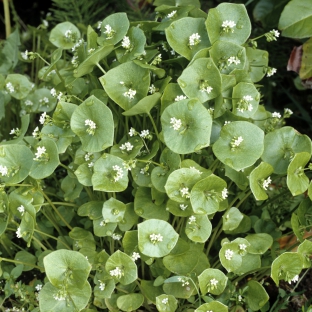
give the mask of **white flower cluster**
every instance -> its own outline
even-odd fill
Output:
[[[243,251],[246,251],[247,246],[245,245],[247,244],[239,244],[239,249]]]
[[[272,181],[270,177],[270,175],[268,178],[264,180],[262,184],[262,188],[265,190],[267,190],[267,189],[270,185]]]
[[[11,82],[7,82],[9,83],[6,83],[6,89],[7,89],[9,93],[11,93],[15,92],[15,89],[12,83]]]
[[[97,281],[101,284],[99,284],[99,289],[102,291],[104,291],[106,286],[107,285],[99,280]]]
[[[24,60],[28,60],[28,50],[24,51],[26,52],[21,52],[21,56]]]
[[[179,205],[181,210],[183,211],[187,209],[188,205],[182,204]]]
[[[241,136],[237,137],[234,137],[231,143],[231,146],[234,148],[239,146],[243,141],[243,137]]]
[[[162,55],[160,54],[158,54],[151,63],[151,65],[154,65],[155,66],[161,63],[162,59]]]
[[[43,97],[45,98],[39,99],[39,101],[40,105],[47,104],[49,103],[49,99],[47,97]]]
[[[235,64],[236,65],[240,64],[240,61],[238,57],[236,56],[232,56],[228,58],[227,61],[227,65],[230,66],[231,64]]]
[[[40,136],[40,134],[39,127],[37,126],[32,133],[32,136],[35,138],[39,138]]]
[[[162,242],[163,240],[163,236],[161,234],[157,234],[153,233],[154,234],[150,234],[150,241],[154,244],[159,243],[157,242]]]
[[[86,130],[87,133],[91,135],[94,135],[95,134],[96,124],[95,122],[89,119],[88,119],[86,120],[85,121],[85,126],[89,126],[88,127]]]
[[[192,224],[196,223],[196,217],[192,215],[192,216],[189,217],[188,224]]]
[[[171,19],[172,18],[176,16],[177,11],[175,10],[174,9],[171,13],[167,14],[167,18]]]
[[[128,151],[132,151],[132,150],[134,146],[129,142],[127,142],[123,144],[119,147],[121,149],[119,150],[126,151],[124,150]]]
[[[114,182],[116,182],[120,180],[123,176],[123,170],[120,166],[116,165],[114,165],[113,168],[114,171],[116,172],[114,176]]]
[[[295,283],[299,281],[299,275],[295,275],[293,279],[289,280],[288,282],[290,285],[293,281]]]
[[[47,156],[46,153],[46,148],[43,146],[38,146],[37,148],[37,152],[35,154],[36,157],[32,159],[38,161],[43,160],[43,156]]]
[[[27,99],[25,102],[25,105],[28,106],[33,106],[33,102],[31,100]]]
[[[131,259],[134,261],[138,260],[140,258],[140,254],[136,252],[133,252],[131,256]]]
[[[110,274],[112,277],[116,277],[120,279],[123,275],[123,274],[122,270],[118,267],[117,266],[114,270],[110,270]]]
[[[180,193],[182,197],[186,198],[190,198],[189,188],[188,187],[184,187],[180,189]]]
[[[155,86],[153,85],[155,84],[151,84],[150,88],[149,86],[149,91],[148,91],[150,94],[154,94],[157,90]]]
[[[17,239],[18,238],[20,238],[24,235],[22,235],[20,227],[19,226],[16,232]]]
[[[73,34],[71,30],[66,30],[65,35],[64,33],[65,38],[70,39],[71,39]]]
[[[162,304],[166,304],[164,305],[168,304],[168,297],[163,299],[162,299],[161,303],[162,301]]]
[[[221,196],[224,201],[228,196],[228,192],[227,188],[224,188],[222,191]]]
[[[212,92],[213,88],[214,87],[208,86],[206,87],[204,87],[199,90],[202,92],[207,92],[209,94]]]
[[[272,117],[277,118],[281,118],[282,117],[280,113],[276,112],[273,112],[272,115]]]
[[[223,21],[221,26],[223,31],[224,32],[228,33],[229,32],[233,33],[234,32],[234,28],[236,25],[236,23],[234,21],[230,20],[227,20]]]
[[[172,128],[177,131],[181,128],[182,124],[182,123],[181,119],[177,119],[174,117],[173,116],[170,120],[170,124],[172,124],[172,126],[169,126]]]
[[[136,94],[136,90],[129,88],[129,90],[123,93],[123,96],[127,97],[131,100],[134,99],[134,98]]]
[[[19,128],[15,128],[14,130],[14,128],[10,131],[10,135],[14,135],[19,136],[20,134],[20,129]]]
[[[72,52],[75,52],[79,46],[81,46],[84,42],[84,40],[83,39],[79,39],[78,42],[74,43],[76,44],[72,47]]]
[[[129,132],[129,136],[131,137],[136,135],[137,134],[136,130],[132,127],[131,127]]]
[[[200,43],[201,42],[200,37],[201,36],[197,33],[193,33],[189,38],[189,46],[194,46]]]
[[[219,281],[214,278],[210,280],[210,285],[214,288],[215,286],[216,288]]]
[[[109,24],[107,24],[106,26],[105,24],[105,29],[104,34],[106,35],[106,39],[112,39],[115,33],[115,32]]]
[[[53,298],[57,301],[64,301],[66,298],[67,297],[63,294],[59,293],[55,294],[54,293]]]
[[[139,134],[141,138],[147,138],[150,134],[149,135],[149,130],[142,130],[140,134]]]
[[[25,207],[22,205],[18,207],[17,206],[17,210],[21,213],[22,217],[25,211]]]
[[[188,98],[184,95],[178,95],[177,97],[176,95],[175,102],[180,101]]]
[[[46,112],[43,112],[40,116],[39,120],[40,124],[45,124],[46,122],[49,118],[50,117],[48,117]]]
[[[225,253],[225,257],[227,260],[231,260],[234,254],[234,252],[230,249],[226,249]]]
[[[129,50],[131,48],[131,44],[130,40],[128,36],[124,36],[121,44],[123,48],[126,48],[124,49]]]
[[[238,105],[237,110],[241,112],[247,111],[245,110],[252,111],[253,109],[253,105],[249,102],[253,101],[253,97],[250,96],[250,95],[246,95],[237,103]]]
[[[180,281],[182,283],[182,287],[187,286],[189,286],[189,283],[187,279],[183,278],[180,278],[179,276],[178,281]]]
[[[0,172],[2,176],[8,176],[8,168],[6,166],[0,165]]]
[[[113,233],[111,237],[112,237],[113,240],[118,240],[118,241],[123,237],[119,234],[117,234]]]
[[[277,72],[277,69],[275,68],[268,67],[267,71],[266,75],[267,73],[267,77],[269,77],[273,75]]]

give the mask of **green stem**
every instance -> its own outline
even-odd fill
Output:
[[[59,241],[59,238],[57,238],[53,236],[39,230],[35,229],[34,228],[34,232],[36,232],[41,235],[46,236],[54,240]],[[71,249],[71,247],[66,244],[66,243],[62,241],[60,242],[69,249]]]
[[[31,263],[27,263],[22,261],[14,260],[0,257],[0,262],[3,261],[12,263],[23,264],[25,266],[35,267],[36,268],[42,271],[44,271],[44,267],[41,267]]]
[[[9,0],[3,0],[4,11],[5,21],[6,38],[8,38],[11,33],[11,26],[10,17],[9,4]]]
[[[105,74],[106,74],[106,71],[103,69],[99,63],[96,63],[97,67]]]
[[[159,136],[159,135],[156,124],[155,124],[154,120],[151,115],[152,114],[148,113],[147,114],[149,117],[153,126],[154,130],[158,140],[160,141]]]
[[[219,236],[220,234],[218,233],[220,229],[222,226],[223,222],[222,217],[219,221],[219,222],[215,228],[214,229],[211,237],[210,237],[206,252],[206,256],[208,257],[210,250],[217,236],[217,232]]]

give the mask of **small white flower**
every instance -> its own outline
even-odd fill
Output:
[[[251,95],[246,95],[236,104],[238,105],[237,110],[241,112],[244,112],[245,110],[252,111],[253,109],[253,107],[251,103],[249,102],[253,101],[253,97],[249,96]]]
[[[134,99],[134,98],[136,94],[136,90],[129,88],[129,90],[123,93],[123,96],[127,97],[131,100]]]
[[[176,51],[172,49],[170,52],[170,54],[174,56],[176,52],[174,52]]]
[[[177,97],[176,95],[175,102],[180,101],[188,98],[184,95],[178,95]]]
[[[13,93],[15,90],[13,84],[10,82],[9,81],[6,85],[6,89],[10,92],[8,93]]]
[[[88,163],[88,167],[90,168],[94,166],[94,162],[90,161],[92,162]]]
[[[34,103],[30,100],[26,100],[25,103],[26,106],[32,106],[33,104]]]
[[[22,205],[18,207],[17,206],[17,210],[21,213],[22,217],[25,211],[25,207]]]
[[[44,19],[45,20],[42,20],[44,26],[46,27],[50,26],[49,25],[48,21]]]
[[[150,88],[149,86],[149,91],[147,91],[151,94],[154,94],[156,91],[156,86],[155,88],[154,84],[151,84]]]
[[[123,274],[122,270],[118,267],[117,266],[114,270],[110,270],[110,275],[114,277],[116,277],[120,279],[123,275]]]
[[[268,67],[267,72],[267,77],[269,77],[273,75],[277,72],[277,69],[275,68]]]
[[[208,86],[207,87],[201,88],[200,91],[203,92],[207,92],[209,94],[212,92],[213,88],[214,87]]]
[[[40,124],[44,124],[45,122],[47,113],[45,112],[43,112],[40,117],[39,120]]]
[[[247,101],[251,101],[254,99],[249,95],[245,95],[247,96],[243,96],[243,99]]]
[[[132,260],[135,261],[139,259],[140,258],[140,254],[136,252],[133,252],[131,256]]]
[[[246,251],[247,246],[245,245],[247,244],[239,244],[239,246],[240,250],[245,251]]]
[[[196,223],[196,217],[192,215],[192,216],[189,217],[189,219],[188,224],[192,224]]]
[[[105,29],[104,34],[106,34],[107,38],[105,39],[109,39],[113,38],[113,37],[115,33],[115,32],[109,24],[107,24],[106,26],[105,24]]]
[[[228,196],[228,192],[227,188],[224,188],[222,191],[221,196],[224,201]]]
[[[106,224],[104,220],[103,219],[100,223],[100,226],[105,226]]]
[[[42,156],[43,155],[46,153],[46,148],[43,146],[38,146],[37,148],[37,152],[35,154],[36,158],[35,156],[34,160],[40,160],[40,159]]]
[[[168,298],[164,298],[164,300],[163,298],[161,302],[163,303],[161,304],[166,304],[164,305],[168,304]]]
[[[178,278],[178,282],[179,280],[182,284],[182,287],[190,285],[189,284],[189,283],[187,279],[183,278]]]
[[[226,125],[230,123],[232,122],[230,121],[226,121],[225,120],[224,125]]]
[[[277,118],[281,118],[282,117],[280,113],[276,112],[273,112],[272,115],[272,117]]]
[[[51,95],[54,97],[58,96],[57,95],[55,88],[52,88],[50,91]]]
[[[21,230],[19,226],[16,232],[16,234],[17,238],[21,238],[22,236]]]
[[[279,31],[278,31],[274,29],[269,32],[276,38],[279,37],[280,34]]]
[[[26,50],[26,51],[21,53],[21,57],[25,60],[28,60],[28,50]]]
[[[200,37],[201,36],[197,33],[193,33],[189,38],[189,46],[194,46],[200,43],[201,42]]]
[[[227,249],[225,252],[225,257],[227,260],[231,260],[234,254],[234,253],[231,249]]]
[[[57,94],[57,99],[60,101],[63,95],[62,91],[61,93],[60,91],[58,95]]]
[[[45,97],[41,100],[45,103],[48,104],[49,103],[49,99],[46,97]]]
[[[210,285],[214,287],[216,287],[218,283],[218,282],[219,281],[214,278],[210,280]]]
[[[174,17],[176,15],[177,11],[175,10],[174,10],[166,16],[170,19]]]
[[[123,169],[117,165],[114,165],[113,168],[114,172],[115,170],[116,172],[114,176],[114,182],[116,182],[120,180],[123,176]]]
[[[123,45],[121,46],[127,50],[129,50],[131,46],[131,44],[130,40],[128,36],[124,36],[121,44]]]
[[[66,31],[64,35],[67,39],[70,39],[72,36],[72,31],[70,30],[66,30]]]
[[[171,124],[173,125],[169,127],[172,127],[175,131],[176,129],[176,131],[180,129],[182,125],[182,123],[181,119],[177,119],[174,117],[173,116],[170,120],[170,124]]]
[[[19,128],[15,128],[14,130],[14,128],[10,131],[10,135],[19,135],[20,131],[20,129]]]
[[[243,141],[243,140],[242,136],[240,136],[238,137],[233,139],[233,142],[231,143],[232,147],[238,147]]]
[[[57,293],[59,294],[54,294],[53,297],[56,301],[64,301],[66,298],[67,297],[63,294]]]
[[[8,176],[8,168],[6,166],[0,165],[0,172],[2,176]]]
[[[188,206],[189,205],[180,204],[180,208],[182,211],[186,210],[186,209]]]
[[[227,64],[228,66],[234,63],[236,65],[240,64],[240,61],[238,57],[236,56],[232,56],[227,59]]]
[[[243,299],[244,298],[240,295],[238,295],[238,300],[240,303]]]
[[[299,275],[295,275],[293,279],[287,282],[290,284],[293,282],[295,283],[298,282],[299,278]]]
[[[233,34],[234,31],[234,27],[236,26],[236,23],[233,21],[231,20],[225,20],[224,22],[223,20],[222,26],[221,26],[224,32],[229,32],[230,30]]]
[[[135,136],[137,134],[136,130],[132,127],[131,126],[129,133],[130,137]]]
[[[267,189],[270,185],[272,181],[270,177],[270,175],[268,178],[263,181],[262,186],[264,190],[268,190]]]
[[[149,130],[142,130],[140,134],[141,139],[142,138],[145,138],[149,136]]]
[[[39,292],[42,288],[42,284],[37,284],[35,287],[35,289]]]
[[[97,24],[97,29],[101,29],[102,23],[102,21],[99,21]]]
[[[158,242],[162,242],[163,240],[163,236],[161,234],[157,234],[153,233],[154,234],[150,234],[150,241],[154,244],[156,244]]]
[[[190,198],[189,188],[188,187],[184,187],[180,189],[180,193],[182,197],[189,198]]]
[[[88,152],[88,154],[87,152],[84,156],[85,161],[89,161],[90,159],[93,155],[93,154]]]
[[[89,119],[85,120],[85,126],[89,126],[88,127],[86,130],[87,133],[91,135],[94,135],[95,134],[95,130],[97,127],[95,122]]]
[[[75,43],[75,44],[72,48],[72,52],[75,52],[77,48],[83,44],[84,42],[84,40],[83,39],[79,39],[79,41]]]
[[[88,54],[90,54],[94,52],[96,50],[94,48],[90,48],[89,50],[88,48]]]
[[[118,240],[118,241],[123,237],[119,234],[117,234],[113,233],[111,237],[112,237],[113,240]]]
[[[288,117],[292,115],[293,113],[293,111],[288,108],[284,108],[284,115]]]
[[[134,146],[129,142],[127,142],[123,144],[119,147],[120,149],[120,150],[124,151],[124,150],[128,151],[132,151],[132,150]]]
[[[99,284],[99,289],[102,291],[104,291],[106,286],[107,285],[99,280],[97,281],[101,284]]]

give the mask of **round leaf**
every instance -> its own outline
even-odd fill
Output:
[[[253,310],[253,311],[257,311],[261,309],[269,299],[269,296],[264,288],[259,282],[253,280],[249,280],[251,281],[248,281],[247,295],[245,295],[249,308]]]
[[[212,301],[208,303],[203,304],[194,311],[196,312],[202,312],[213,311],[224,312],[228,312],[228,307],[220,302],[216,301]]]
[[[263,50],[255,49],[247,46],[246,51],[249,64],[249,69],[248,71],[252,81],[254,82],[258,82],[259,81],[265,76],[266,72],[265,70],[268,66],[268,60],[269,56],[267,51]]]
[[[171,225],[165,221],[161,220],[154,219],[150,219],[138,224],[138,232],[139,250],[145,255],[152,257],[163,257],[168,254],[169,254],[176,244],[178,240],[179,235],[175,231]]]
[[[258,233],[256,234],[250,234],[245,237],[245,238],[250,244],[249,249],[248,247],[248,252],[252,254],[263,254],[271,247],[273,243],[273,239],[271,235],[264,233]]]
[[[209,292],[210,293],[214,295],[218,295],[222,294],[226,286],[228,278],[227,277],[223,272],[217,269],[209,268],[205,270],[198,276],[199,284],[199,286],[202,294],[204,295]]]
[[[32,84],[27,78],[27,77],[20,74],[9,74],[6,79],[5,81],[6,89],[12,97],[13,97],[20,100],[26,97],[32,89]],[[9,85],[11,85],[11,88],[9,88]]]
[[[144,297],[142,294],[138,293],[133,293],[129,294],[123,295],[117,298],[117,305],[120,310],[129,312],[137,310],[143,303],[144,301]]]
[[[240,250],[238,244],[234,242],[230,242],[232,243],[224,243],[222,246],[221,250],[219,251],[219,255],[220,261],[222,265],[228,272],[232,272],[240,268],[240,267],[242,263],[242,255],[240,254]]]
[[[311,266],[311,262],[310,258],[312,254],[312,242],[308,240],[304,240],[298,247],[298,248],[297,252],[301,254],[303,258],[303,268],[310,268]]]
[[[52,29],[49,38],[50,42],[56,46],[56,47],[64,49],[71,49],[79,39],[81,35],[79,30],[76,26],[71,23],[67,21],[58,24]]]
[[[162,295],[156,297],[156,306],[158,311],[161,312],[175,312],[178,306],[178,302],[174,296],[162,294]]]
[[[199,150],[209,145],[212,122],[211,116],[207,109],[196,99],[190,100],[183,100],[172,104],[165,109],[161,117],[161,121],[163,130],[164,140],[168,148],[174,152],[180,154],[188,154]],[[180,126],[176,131],[173,127],[173,118],[174,118],[182,124]]]
[[[71,117],[71,127],[72,131],[80,137],[83,149],[88,152],[100,152],[108,147],[113,145],[114,127],[113,117],[110,110],[103,102],[99,100],[94,96],[90,96],[90,97],[77,107]],[[92,122],[95,124],[93,126]]]
[[[105,223],[115,222],[119,223],[118,222],[122,221],[124,215],[126,210],[126,205],[120,201],[114,198],[110,198],[109,200],[105,201],[103,206],[102,213]]]
[[[189,239],[195,242],[200,243],[204,243],[207,241],[211,234],[212,226],[210,220],[209,220],[207,215],[192,215],[188,220],[188,222],[185,229],[185,232]]]

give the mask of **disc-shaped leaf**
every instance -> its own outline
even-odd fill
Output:
[[[201,175],[198,170],[191,168],[182,168],[174,171],[170,174],[165,185],[165,189],[167,194],[169,198],[179,203],[183,203],[190,197],[190,193],[192,188],[195,184],[195,183],[201,179]]]
[[[303,268],[310,268],[311,266],[311,260],[310,260],[312,253],[312,242],[309,240],[304,240],[298,247],[297,252],[301,254],[303,258]]]
[[[166,211],[166,207],[165,203],[163,203],[159,205],[156,204],[151,195],[151,189],[146,187],[139,187],[135,195],[134,204],[134,210],[137,215],[142,218],[147,219],[153,219],[168,220],[169,214],[167,210]]]
[[[257,311],[261,309],[269,299],[269,296],[264,288],[259,282],[253,280],[249,280],[251,281],[248,281],[247,295],[244,296],[246,299],[248,305],[253,311]]]
[[[168,148],[174,152],[180,154],[188,154],[199,150],[209,145],[212,122],[211,116],[207,109],[196,99],[190,100],[183,100],[172,104],[165,109],[161,117],[161,121],[163,130],[164,140]],[[176,129],[176,123],[178,124]]]
[[[35,179],[42,179],[51,175],[55,170],[59,164],[59,160],[58,151],[56,144],[52,139],[45,138],[40,141],[35,147],[36,149],[36,153],[38,153],[38,148],[42,148],[41,149],[45,148],[46,150],[46,155],[43,159],[35,157],[32,166],[30,170],[30,176]]]
[[[238,275],[242,275],[248,272],[255,271],[260,268],[261,268],[261,257],[260,255],[247,253],[242,257],[242,261],[241,266],[237,269],[232,272]]]
[[[115,13],[110,15],[103,20],[101,24],[101,36],[98,40],[100,44],[104,45],[111,44],[115,44],[122,40],[125,35],[127,34],[129,27],[130,24],[126,13]]]
[[[273,239],[272,236],[266,233],[258,233],[256,234],[250,234],[245,237],[245,238],[250,244],[249,249],[248,247],[248,252],[252,254],[263,254],[271,247],[273,243]]]
[[[142,294],[138,293],[132,293],[124,295],[118,297],[117,302],[117,307],[123,311],[129,312],[137,310],[143,303],[144,301],[144,297]]]
[[[296,196],[303,193],[308,189],[309,183],[309,178],[305,175],[304,170],[306,164],[310,161],[311,157],[311,153],[305,152],[300,152],[302,153],[295,154],[295,155],[291,161],[287,169],[287,185],[293,196]]]
[[[194,213],[189,199],[187,199],[182,203],[177,202],[173,200],[169,199],[167,202],[166,206],[166,210],[167,210],[172,214],[175,216],[183,217],[187,217],[192,215]]]
[[[242,255],[240,254],[240,250],[238,244],[234,242],[230,242],[232,243],[227,243],[223,244],[219,254],[220,261],[222,265],[228,272],[232,272],[238,269],[239,269],[242,264]]]
[[[196,312],[202,312],[213,311],[224,312],[228,312],[228,307],[220,302],[218,301],[210,301],[212,302],[202,304],[202,305],[198,307],[195,311]]]
[[[105,265],[105,268],[108,273],[113,277],[116,282],[119,282],[124,285],[127,285],[133,282],[137,279],[137,267],[133,260],[132,261],[131,257],[124,253],[119,250],[118,250],[110,256]]]
[[[257,82],[261,80],[265,75],[266,74],[266,70],[265,70],[268,66],[268,52],[264,50],[256,49],[247,46],[246,51],[249,64],[249,69],[248,71],[252,81]]]
[[[235,43],[240,45],[244,43],[249,38],[251,31],[251,25],[249,17],[245,5],[241,4],[221,3],[215,8],[209,10],[208,15],[206,22],[206,26],[208,33],[209,38],[212,43],[218,40],[226,41]],[[225,21],[234,22],[235,26],[227,31],[221,26]]]
[[[100,152],[108,147],[113,145],[114,127],[113,117],[110,110],[103,102],[99,100],[94,96],[90,96],[90,97],[77,107],[71,117],[71,128],[74,133],[78,135],[81,140],[82,147],[85,151],[93,153],[94,152]]]
[[[54,251],[47,255],[43,260],[44,265],[46,274],[49,280],[53,286],[60,288],[64,285],[72,286],[79,288],[83,288],[91,270],[91,266],[86,258],[80,253],[76,251],[62,249]]]
[[[112,100],[125,110],[128,110],[146,96],[148,89],[150,85],[150,77],[149,70],[143,68],[130,61],[131,62],[124,63],[110,70],[103,76],[99,78],[100,82],[107,93]]]
[[[211,234],[212,226],[210,220],[209,220],[207,215],[191,215],[193,216],[189,217],[188,222],[186,225],[185,232],[189,239],[195,242],[200,243],[204,243],[207,241]]]
[[[122,202],[114,198],[110,198],[109,200],[105,201],[103,206],[102,213],[105,223],[115,222],[119,223],[118,222],[122,221],[123,218],[126,210],[126,205]]]
[[[268,197],[266,190],[268,186],[265,183],[265,182],[269,176],[273,173],[274,169],[273,168],[270,164],[264,162],[260,162],[262,163],[258,166],[251,172],[249,177],[250,181],[250,187],[254,196],[256,200],[266,200]]]
[[[181,75],[178,79],[179,84],[184,93],[190,98],[197,98],[203,103],[207,101],[215,98],[220,95],[221,91],[221,77],[220,73],[218,69],[214,63],[211,58],[200,58],[193,61],[191,65],[185,68]]]
[[[227,186],[225,181],[217,176],[213,174],[201,180],[194,185],[192,189],[190,198],[193,210],[197,214],[212,214],[219,210],[219,203],[225,199],[225,197],[222,197],[222,193]]]
[[[116,156],[104,153],[94,164],[94,172],[92,176],[92,182],[94,190],[97,190],[107,192],[120,192],[126,189],[128,185],[128,171],[124,168],[122,159]]]
[[[302,135],[296,131],[291,127],[286,126],[281,128],[274,131],[270,132],[265,136],[264,143],[264,151],[261,157],[264,161],[272,165],[274,169],[274,173],[281,174],[285,174],[290,163],[290,162],[296,153],[305,152],[311,153],[311,141],[309,137],[305,135]]]
[[[52,29],[49,38],[50,42],[56,46],[56,47],[64,49],[70,49],[73,47],[80,37],[80,32],[78,28],[73,24],[67,21],[58,24]]]
[[[273,262],[271,268],[271,276],[277,286],[279,285],[279,281],[282,280],[289,282],[297,275],[299,275],[303,267],[303,258],[301,254],[292,252],[285,252],[276,258]]]
[[[198,276],[199,284],[199,286],[202,294],[204,295],[209,292],[210,293],[214,295],[221,295],[224,290],[226,286],[228,278],[227,277],[223,272],[217,269],[209,268],[205,270]]]
[[[140,28],[136,27],[131,27],[127,34],[128,39],[129,37],[130,44],[130,48],[128,49],[125,48],[121,46],[121,47],[115,50],[116,55],[117,59],[120,63],[124,63],[131,60],[135,59],[141,55],[144,54],[144,49],[146,42],[146,38],[144,32]]]
[[[233,89],[232,97],[233,99],[232,104],[233,102],[233,113],[239,116],[245,117],[246,118],[251,117],[255,114],[258,109],[258,107],[260,99],[260,95],[256,88],[254,84],[242,82],[239,82]]]
[[[216,41],[211,48],[210,55],[222,74],[227,74],[231,73],[234,69],[244,69],[246,62],[246,52],[245,48],[241,46],[231,42],[223,41]]]
[[[33,160],[33,155],[29,148],[24,145],[13,144],[11,145],[4,145],[0,146],[0,166],[2,170],[2,174],[0,176],[0,180],[6,183],[18,183],[22,181],[27,177],[32,166]],[[5,174],[5,167],[7,171],[7,174]]]
[[[178,302],[176,298],[174,296],[170,295],[163,294],[161,295],[156,297],[156,306],[158,311],[161,312],[175,312],[178,306]]]
[[[106,45],[101,47],[100,47],[87,56],[87,58],[81,63],[79,65],[74,71],[74,77],[81,77],[87,74],[92,72],[95,65],[97,64],[108,55],[113,51],[114,47],[113,45]]]
[[[186,58],[186,59],[191,60],[194,55],[201,49],[209,47],[212,44],[210,44],[205,26],[205,22],[203,18],[184,17],[173,22],[170,25],[165,31],[167,40],[172,49]]]
[[[132,137],[128,140],[123,140],[117,144],[113,146],[110,150],[110,154],[113,155],[120,157],[121,159],[128,160],[134,159],[140,152],[140,151],[144,144],[143,145],[142,139],[137,136],[133,136],[135,137]]]
[[[226,165],[238,171],[248,167],[254,164],[259,159],[263,152],[264,147],[263,143],[264,137],[264,132],[260,128],[255,125],[245,121],[235,121],[237,122],[232,122],[222,127],[219,139],[213,144],[213,152],[220,161]]]
[[[105,221],[103,217],[92,220],[94,221],[93,222],[93,226],[94,234],[99,237],[101,237],[112,236],[112,235],[117,227],[117,223],[105,223]]]
[[[151,257],[163,257],[170,253],[170,252],[175,246],[178,240],[179,235],[175,231],[171,225],[165,221],[161,220],[154,219],[150,219],[138,224],[138,234],[139,250],[145,255]]]
[[[28,95],[32,88],[32,84],[28,79],[27,77],[20,74],[10,74],[6,77],[5,82],[6,91],[14,98],[19,99],[19,100],[24,98]]]
[[[182,298],[186,299],[190,298],[194,291],[195,291],[195,287],[193,283],[194,282],[189,281],[190,278],[185,276],[172,276],[164,281],[163,289],[167,295],[172,295],[176,298]]]

